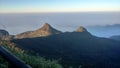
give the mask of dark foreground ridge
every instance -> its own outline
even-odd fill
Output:
[[[73,68],[77,68],[80,64],[83,68],[119,68],[120,66],[120,57],[120,42],[116,41],[111,39],[103,38],[96,37],[90,34],[84,27],[81,27],[76,30],[77,31],[72,32],[68,32],[56,34],[51,35],[43,37],[30,38],[16,39],[10,41],[14,42],[19,47],[23,49],[31,50],[35,52],[35,53],[39,53],[40,56],[43,56],[50,59],[59,59],[62,65],[63,64],[65,68],[67,68],[67,66],[73,66]]]
[[[50,59],[54,59],[59,60],[59,61],[64,67],[65,68],[69,68],[69,66],[73,66],[73,68],[78,68],[79,66],[83,68],[120,68],[120,42],[112,39],[106,38],[102,38],[91,35],[87,30],[87,29],[82,26],[83,27],[80,27],[76,30],[72,32],[62,32],[57,30],[47,23],[45,23],[42,27],[34,31],[30,31],[19,34],[14,36],[14,39],[9,40],[14,43],[18,47],[24,50],[28,50],[29,53],[35,55],[33,54],[37,54],[36,53],[43,57]]]

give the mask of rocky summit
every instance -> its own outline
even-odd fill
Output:
[[[78,29],[77,27],[77,31],[76,29],[75,32],[87,32],[87,29],[82,26],[81,25]]]
[[[55,34],[58,34],[63,33],[61,31],[57,30],[50,25],[51,24],[45,23],[42,27],[34,31],[29,31],[19,34],[18,34],[13,38],[17,39],[15,38],[19,39],[24,38],[29,38],[40,37],[47,36]]]

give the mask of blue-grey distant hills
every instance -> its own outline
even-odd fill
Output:
[[[110,38],[115,40],[120,41],[120,35],[115,35],[117,36],[111,36]]]
[[[120,24],[116,24],[112,25],[106,25],[102,26],[98,25],[94,26],[90,26],[86,27],[90,33],[91,32],[93,35],[97,36],[102,37],[110,37],[114,35],[120,35]]]
[[[88,30],[82,26],[75,30],[76,31],[70,32],[62,32],[55,29],[51,29],[54,28],[47,24],[47,27],[49,29],[45,30],[43,28],[47,28],[44,25],[42,28],[41,28],[40,27],[40,32],[36,32],[36,29],[34,34],[35,35],[30,35],[34,37],[32,37],[26,36],[29,35],[29,32],[25,35],[23,33],[18,35],[21,35],[11,40],[11,42],[15,43],[17,46],[18,47],[23,49],[27,49],[29,52],[32,51],[32,54],[38,53],[36,54],[40,54],[38,55],[51,59],[55,59],[59,60],[62,65],[66,68],[68,68],[68,66],[73,66],[73,68],[78,68],[79,64],[80,65],[84,68],[120,68],[120,42],[118,41],[107,38],[105,38],[97,37],[88,32],[89,28]],[[44,34],[44,31],[45,31],[46,36],[40,36],[41,32],[41,29],[43,32],[42,34]],[[51,32],[51,34],[49,35],[46,34],[46,32]],[[110,27],[112,26],[107,26]],[[36,35],[35,37],[33,36]],[[22,35],[22,39],[21,37]],[[30,33],[31,34],[31,31]]]

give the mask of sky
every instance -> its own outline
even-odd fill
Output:
[[[17,13],[22,12],[82,12],[97,11],[120,11],[120,0],[0,0],[0,13],[15,13],[19,12]]]
[[[72,31],[77,28],[77,27],[83,25],[81,26],[98,25],[107,25],[116,24],[120,24],[120,0],[0,0],[0,29],[2,29],[2,28],[7,30],[12,34],[17,34],[26,31],[33,30],[37,28],[40,28],[41,25],[46,22],[56,27],[62,31],[67,31],[71,30]],[[4,25],[7,27],[6,29],[4,26]],[[55,13],[56,12],[61,12],[59,13]],[[14,14],[14,13],[18,13],[19,14]],[[29,13],[33,13],[34,14],[29,14]],[[110,13],[108,12],[109,10],[110,12]],[[73,12],[75,13],[70,13]],[[96,13],[91,13],[94,12]],[[106,13],[101,13],[104,12]],[[51,13],[52,11],[53,13]],[[46,13],[43,13],[44,12]],[[62,12],[64,13],[61,13]],[[76,13],[77,12],[79,13]],[[9,14],[6,14],[7,13]]]

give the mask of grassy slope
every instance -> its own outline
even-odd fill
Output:
[[[18,48],[19,47],[14,47],[16,46],[12,43],[7,41],[0,41],[1,46],[2,45],[10,51],[15,55],[25,62],[25,63],[29,65],[33,68],[61,68],[63,67],[59,64],[58,63],[56,60],[46,60],[46,59],[39,56],[35,56],[27,54],[27,52],[25,52],[25,51]],[[0,68],[10,68],[10,64],[0,56]]]

